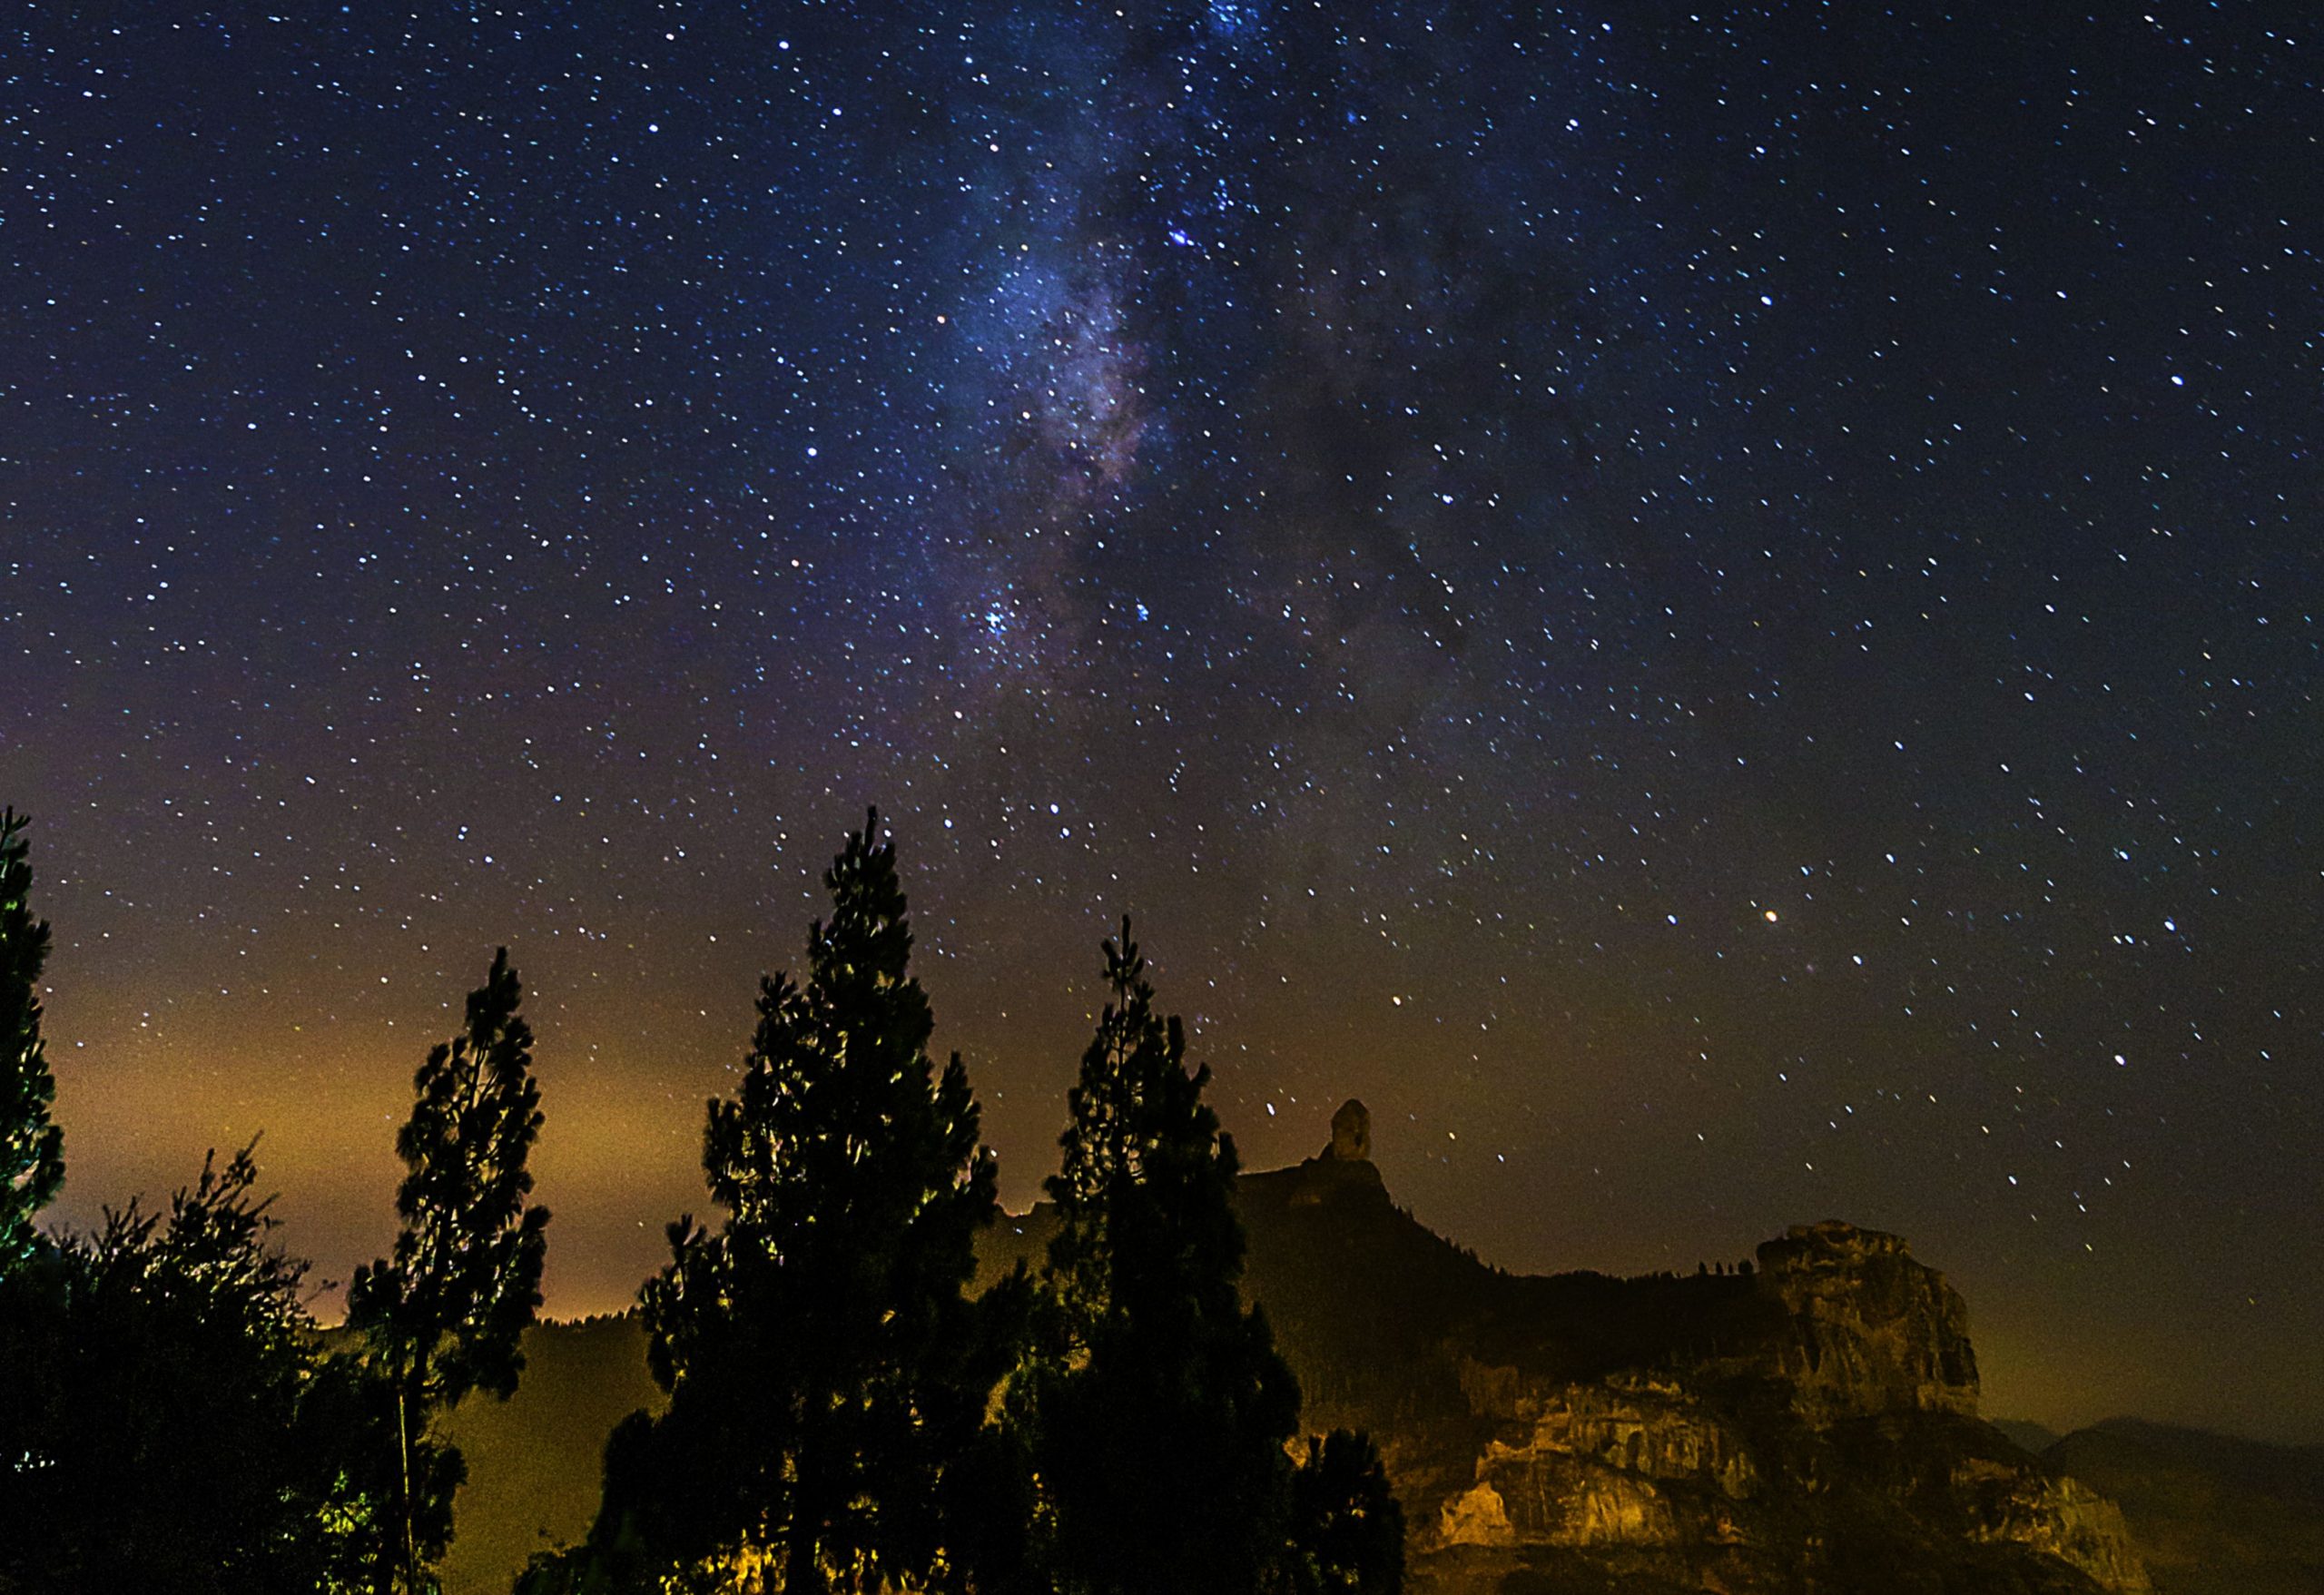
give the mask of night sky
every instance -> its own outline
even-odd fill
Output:
[[[621,1306],[700,1187],[703,1099],[732,1087],[761,970],[796,966],[830,855],[873,802],[896,836],[942,1048],[965,1053],[1013,1208],[1034,1199],[1099,995],[1098,940],[1128,911],[1250,1167],[1313,1153],[1343,1098],[1366,1099],[1389,1187],[1425,1222],[1512,1268],[1692,1269],[1826,1216],[1901,1232],[1968,1295],[1993,1413],[2071,1424],[2116,1412],[2324,1439],[2324,113],[2317,39],[2272,7],[1604,8],[1498,17],[1451,4],[948,4],[195,7],[17,4],[0,26],[0,793],[33,816],[37,906],[55,925],[48,1021],[74,1225],[254,1134],[291,1244],[332,1280],[386,1247],[410,1073],[507,941],[538,1029],[552,1314]]]

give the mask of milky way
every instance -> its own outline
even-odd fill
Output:
[[[2313,1438],[2321,1433],[2324,830],[2317,458],[2324,365],[2317,44],[2260,13],[1904,21],[1862,10],[1548,12],[1216,2],[1208,5],[352,6],[333,16],[25,6],[0,33],[0,797],[34,812],[73,1223],[257,1132],[293,1242],[335,1279],[384,1245],[409,1073],[505,940],[540,1028],[552,1312],[618,1306],[699,1190],[700,1107],[742,1056],[756,972],[794,962],[830,853],[872,802],[897,836],[942,1044],[964,1051],[1016,1206],[1049,1169],[1109,924],[1129,911],[1251,1164],[1307,1155],[1345,1096],[1370,1102],[1389,1186],[1425,1220],[1511,1267],[1689,1268],[1827,1215],[1904,1232],[1970,1296],[1994,1412],[2070,1422],[2123,1409]]]

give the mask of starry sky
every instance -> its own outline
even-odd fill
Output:
[[[0,797],[33,813],[71,1223],[190,1178],[206,1148],[256,1135],[290,1243],[332,1281],[386,1247],[409,1075],[504,941],[527,980],[547,1122],[537,1153],[553,1314],[620,1306],[694,1207],[703,1099],[732,1085],[760,970],[795,966],[830,855],[873,802],[897,839],[942,1047],[965,1053],[1013,1207],[1035,1197],[1098,1002],[1098,940],[1128,911],[1252,1167],[1312,1153],[1343,1098],[1366,1099],[1389,1186],[1424,1221],[1511,1268],[1688,1269],[1826,1216],[1902,1232],[1967,1294],[1994,1412],[2070,1425],[2117,1412],[2324,1439],[2324,770],[2319,40],[2252,5],[1542,9],[1400,0],[900,4],[13,6],[0,30]]]

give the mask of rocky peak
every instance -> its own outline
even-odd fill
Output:
[[[1360,1099],[1351,1098],[1337,1109],[1331,1121],[1331,1141],[1320,1157],[1335,1161],[1349,1162],[1369,1161],[1371,1157],[1371,1122],[1368,1110]]]
[[[1795,1388],[1794,1404],[1812,1423],[1903,1411],[1943,1411],[1975,1415],[1979,1382],[1964,1301],[1938,1272],[1915,1260],[1902,1238],[1834,1220],[1792,1228],[1758,1247],[1759,1289],[1783,1305],[1791,1325],[1780,1349],[1781,1371]]]

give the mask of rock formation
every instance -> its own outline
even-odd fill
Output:
[[[2145,1591],[2150,1587],[2117,1510],[2073,1480],[2052,1474],[1976,1418],[1976,1375],[1962,1299],[1896,1237],[1829,1221],[1796,1228],[1759,1247],[1757,1274],[1599,1283],[1602,1312],[1627,1288],[1655,1292],[1669,1317],[1694,1319],[1692,1342],[1638,1343],[1631,1364],[1577,1378],[1571,1348],[1552,1334],[1505,1364],[1462,1357],[1457,1382],[1469,1413],[1486,1428],[1471,1463],[1472,1482],[1443,1497],[1416,1562],[1422,1590],[1482,1590],[1518,1571],[1540,1574],[1527,1589],[1595,1588],[1594,1579],[1632,1578],[1654,1587],[1725,1590],[1884,1590],[1907,1570],[1948,1574],[1945,1589]],[[1541,1570],[1564,1567],[1570,1584]]]
[[[1742,1435],[1670,1379],[1628,1373],[1598,1382],[1539,1383],[1515,1371],[1463,1361],[1461,1381],[1472,1412],[1501,1424],[1531,1428],[1521,1445],[1502,1445],[1506,1456],[1552,1454],[1649,1479],[1709,1481],[1731,1500],[1745,1500],[1757,1492],[1760,1480]]]
[[[1976,1416],[1977,1373],[1962,1297],[1897,1237],[1834,1221],[1796,1227],[1758,1247],[1756,1267],[1621,1279],[1590,1273],[1515,1277],[1490,1267],[1396,1208],[1373,1162],[1368,1113],[1353,1100],[1334,1114],[1331,1145],[1304,1165],[1242,1177],[1237,1196],[1250,1245],[1246,1290],[1262,1303],[1305,1393],[1304,1427],[1361,1427],[1379,1442],[1406,1511],[1413,1595],[1630,1590],[1758,1595],[1922,1590],[1955,1595],[2134,1595],[2150,1588],[2116,1511],[2084,1487],[2049,1470]],[[1037,1267],[1054,1219],[1039,1210],[999,1226],[980,1262],[993,1278],[1021,1256]]]
[[[2050,1460],[2079,1442],[2142,1501],[2142,1535],[2180,1536],[2171,1571],[2201,1565],[2253,1594],[2313,1587],[2312,1517],[2291,1517],[2290,1494],[2251,1517],[2250,1480],[2324,1501],[2324,1452],[2303,1462],[2284,1452],[2256,1474],[2246,1445],[2225,1472],[2191,1472],[2179,1452],[2119,1450],[2132,1436],[2090,1431],[2038,1461],[1975,1415],[1976,1373],[1962,1299],[1897,1238],[1831,1222],[1791,1230],[1759,1248],[1756,1267],[1621,1279],[1587,1273],[1522,1278],[1492,1268],[1396,1208],[1369,1154],[1369,1117],[1354,1102],[1335,1115],[1331,1147],[1296,1167],[1243,1176],[1237,1196],[1250,1248],[1245,1287],[1263,1305],[1303,1389],[1305,1428],[1365,1428],[1381,1446],[1406,1513],[1412,1595],[2132,1595],[2150,1587],[2115,1505]],[[456,1420],[474,1462],[457,1551],[476,1587],[501,1587],[545,1537],[578,1537],[595,1507],[598,1462],[615,1412],[659,1395],[645,1374],[643,1330],[631,1318],[527,1334],[532,1366],[505,1424]],[[994,1226],[979,1242],[980,1279],[989,1285],[1021,1260],[1038,1270],[1056,1226],[1047,1206]],[[2238,1542],[2238,1534],[2269,1539],[2276,1562]],[[2172,1431],[2139,1431],[2160,1446]]]
[[[2139,1592],[2151,1588],[2146,1570],[2132,1548],[2120,1507],[2076,1479],[1972,1458],[1955,1469],[1952,1481],[1955,1493],[1967,1501],[1971,1511],[1970,1537],[1981,1542],[2021,1545],[2082,1570],[2104,1590]]]
[[[1830,1220],[1812,1226],[1797,1226],[1758,1247],[1758,1280],[1787,1313],[1790,1334],[1777,1351],[1780,1373],[1791,1384],[1794,1407],[1818,1423],[1901,1410],[1942,1411],[1974,1416],[1978,1397],[1977,1373],[1964,1302],[1938,1273],[1914,1261],[1901,1238]]]

